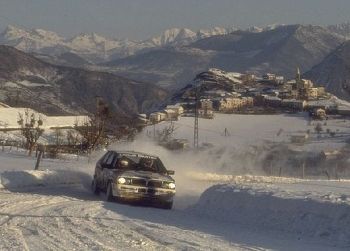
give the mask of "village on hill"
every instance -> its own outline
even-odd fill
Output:
[[[146,122],[156,123],[166,120],[175,120],[180,116],[193,116],[197,108],[199,117],[213,119],[215,113],[265,114],[284,113],[289,113],[305,111],[309,113],[310,117],[323,120],[329,118],[329,115],[336,114],[345,116],[350,115],[350,106],[347,102],[343,102],[331,94],[325,91],[325,87],[318,87],[310,80],[301,78],[300,70],[297,67],[295,79],[287,80],[282,76],[270,73],[267,73],[259,77],[253,74],[244,74],[232,72],[226,72],[222,70],[212,68],[197,75],[192,84],[187,86],[174,96],[173,100],[174,104],[166,106],[164,110],[152,113],[148,117],[144,114],[139,117]]]

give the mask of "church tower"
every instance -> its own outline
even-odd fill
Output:
[[[301,82],[301,76],[300,69],[301,68],[297,67],[296,80],[297,84],[300,80]]]

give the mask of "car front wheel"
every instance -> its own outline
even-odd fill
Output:
[[[164,201],[160,203],[160,208],[169,210],[172,209],[173,205],[173,201],[167,202],[169,201]]]
[[[112,190],[112,184],[110,183],[108,183],[106,194],[106,199],[109,203],[110,202],[114,201],[114,198]]]
[[[97,195],[98,195],[100,191],[97,184],[95,177],[94,177],[91,184],[91,188],[94,194]]]

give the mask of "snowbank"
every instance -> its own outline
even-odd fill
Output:
[[[4,188],[8,189],[38,186],[49,186],[62,185],[83,184],[85,185],[88,180],[88,175],[84,173],[71,171],[61,170],[54,170],[56,171],[48,170],[43,171],[35,170],[26,170],[24,171],[6,171],[0,174],[0,188]]]
[[[292,190],[288,190],[282,191],[276,188],[272,188],[268,184],[263,187],[254,187],[241,184],[223,184],[213,186],[208,189],[201,195],[200,199],[192,209],[204,217],[209,216],[219,220],[256,228],[281,231],[299,235],[301,237],[305,236],[322,238],[342,246],[348,246],[350,243],[350,198],[346,195],[334,196],[323,196],[316,198],[307,193],[294,195]]]
[[[302,181],[306,181],[301,179],[295,178],[281,177],[267,176],[245,175],[229,175],[213,173],[201,172],[187,172],[186,175],[192,179],[195,180],[200,181],[215,182],[219,182],[223,183],[223,182],[246,183],[274,183],[272,184],[281,183],[294,183]]]

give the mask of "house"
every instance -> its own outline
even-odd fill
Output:
[[[219,103],[219,111],[229,111],[238,110],[241,106],[242,108],[242,99],[238,98],[223,98],[225,99],[221,99]]]
[[[263,80],[273,81],[276,80],[276,75],[275,74],[267,73],[262,76]]]
[[[243,97],[242,100],[242,106],[248,107],[252,107],[254,104],[254,98],[250,97]]]
[[[147,124],[148,122],[148,120],[146,114],[138,114],[137,119],[138,123],[143,124]]]
[[[165,109],[167,110],[171,110],[175,111],[178,115],[180,115],[184,113],[184,109],[182,105],[178,104],[174,104],[176,105],[167,105]]]
[[[206,110],[204,109],[209,110],[213,110],[213,101],[212,101],[209,99],[201,99],[200,102],[200,108]]]
[[[166,113],[166,119],[164,120],[170,120],[170,121],[174,120],[178,120],[179,115],[177,111],[172,109],[164,109],[165,115]]]
[[[214,114],[213,110],[203,109],[198,109],[198,113],[199,117],[203,118],[212,119],[214,118]]]
[[[308,91],[306,92],[308,100],[309,99],[316,99],[318,96],[318,88],[313,87],[306,90]]]
[[[161,121],[165,120],[167,115],[165,113],[159,112],[153,112],[155,113],[151,113],[149,117],[150,122],[155,123],[161,122]]]

